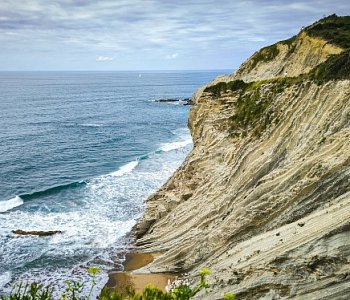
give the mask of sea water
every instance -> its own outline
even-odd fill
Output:
[[[103,272],[98,275],[98,285],[102,286],[106,281],[107,271],[119,267],[120,255],[129,243],[127,235],[142,214],[147,197],[158,189],[181,164],[192,147],[192,140],[187,127],[188,107],[176,102],[160,103],[154,100],[168,98],[182,99],[190,97],[197,88],[224,71],[172,72],[0,72],[0,293],[9,291],[14,283],[19,281],[38,282],[62,289],[67,279],[83,282],[91,281],[86,271],[88,266],[98,266]],[[12,233],[15,229],[41,231],[58,230],[63,232],[49,237],[19,236]]]

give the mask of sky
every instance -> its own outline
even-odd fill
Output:
[[[257,50],[262,47],[290,37],[298,33],[302,26],[308,25],[325,16],[335,13],[339,15],[350,15],[350,0],[312,0],[308,1],[264,0],[43,0],[0,0],[0,71],[9,70],[196,70],[223,69],[234,70],[246,59]]]

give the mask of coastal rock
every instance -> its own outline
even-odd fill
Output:
[[[306,32],[302,31],[299,35],[288,40],[279,42],[271,46],[264,48],[253,54],[253,56],[240,66],[240,67],[233,75],[229,77],[229,80],[241,79],[247,82],[282,77],[294,77],[312,70],[313,68],[327,60],[331,55],[340,54],[343,50],[341,47],[328,43],[328,41],[315,37],[309,36]]]
[[[201,96],[205,88],[212,86],[220,82],[227,82],[239,79],[248,82],[276,78],[297,76],[301,74],[307,73],[320,64],[326,61],[330,56],[340,54],[344,49],[337,45],[331,43],[323,38],[310,36],[306,28],[297,35],[287,40],[279,42],[270,46],[263,48],[256,52],[248,59],[231,75],[221,75],[217,77],[211,82],[200,88],[195,92],[192,99],[195,104]]]
[[[19,235],[27,235],[44,236],[49,236],[62,233],[63,232],[58,230],[54,231],[28,231],[17,229],[18,230],[13,230],[12,233]]]
[[[178,103],[184,105],[193,105],[193,102],[191,98],[180,99],[166,98],[164,99],[156,99],[155,102],[164,103]]]
[[[222,299],[225,292],[235,293],[239,299],[348,299],[350,291],[350,76],[347,63],[337,64],[348,57],[347,49],[315,35],[309,36],[310,27],[288,42],[277,43],[272,55],[261,52],[269,57],[256,62],[256,53],[232,75],[222,77],[198,90],[193,98],[195,104],[190,110],[189,125],[195,146],[182,165],[161,189],[148,199],[145,213],[135,228],[137,251],[164,253],[144,268],[144,272],[189,272],[190,281],[194,283],[199,270],[205,267],[211,270],[209,294],[198,294],[198,299]],[[332,16],[312,25],[324,28],[330,21],[335,27],[349,20]]]
[[[174,102],[178,102],[181,100],[177,99],[168,98],[164,99],[156,99],[155,102],[166,103],[171,102],[169,103]]]

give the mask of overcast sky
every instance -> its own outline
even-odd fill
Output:
[[[302,1],[270,0],[81,0],[0,0],[0,70],[163,70],[186,69],[234,69],[255,51],[263,46],[288,38],[297,33],[302,26],[310,24],[324,16],[335,13],[339,15],[350,15],[350,0],[318,0]]]

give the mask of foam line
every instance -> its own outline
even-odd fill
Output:
[[[9,272],[4,272],[6,273],[0,274],[0,289],[5,286],[9,281],[10,283],[11,277],[11,273]]]
[[[139,162],[137,161],[133,161],[128,163],[127,164],[120,167],[120,169],[114,172],[110,173],[111,176],[114,176],[119,177],[131,172],[135,169]]]
[[[192,144],[192,139],[187,139],[183,141],[182,141],[167,143],[162,144],[162,147],[161,145],[160,150],[165,151],[163,152],[168,152],[174,150],[182,148],[190,144]]]
[[[23,200],[18,196],[15,197],[6,201],[1,201],[0,204],[0,213],[2,213],[12,209],[19,206],[23,204]]]

